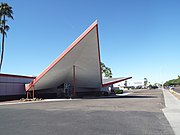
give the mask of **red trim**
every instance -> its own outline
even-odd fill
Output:
[[[97,19],[93,24],[88,27],[88,29],[87,29],[73,42],[60,56],[51,64],[39,75],[26,87],[26,91],[27,91],[41,79],[44,75],[58,63],[65,55],[69,52],[83,39],[93,28],[97,26]]]
[[[27,90],[26,95],[27,100],[29,97],[29,92]]]
[[[98,46],[98,55],[100,68],[99,71],[100,69],[100,74],[101,84],[101,88],[102,86],[102,74],[101,69],[102,71],[101,67],[101,63],[100,52],[100,47],[99,38],[98,29],[98,25],[97,23],[96,32],[97,30],[97,34]]]
[[[131,77],[127,77],[129,78],[120,79],[113,82],[109,82],[109,83],[102,84],[102,87],[105,87],[119,82],[127,80],[133,78]]]
[[[16,77],[21,78],[32,78],[33,79],[37,77],[26,76],[20,75],[7,74],[4,74],[0,73],[0,76],[9,77],[14,77],[18,78]]]
[[[73,73],[74,85],[74,96],[76,96],[76,76],[75,69],[75,65],[73,65]]]

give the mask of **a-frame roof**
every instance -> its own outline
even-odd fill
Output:
[[[36,91],[37,90],[55,88],[64,83],[69,83],[73,86],[74,85],[73,68],[74,67],[75,67],[75,71],[76,87],[96,88],[100,88],[102,85],[101,69],[100,62],[99,38],[98,35],[98,24],[96,20],[92,25],[77,38],[63,53],[51,64],[39,75],[26,87],[26,90],[33,90],[34,87]]]

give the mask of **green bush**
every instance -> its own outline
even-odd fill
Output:
[[[180,85],[180,77],[179,75],[177,79],[173,79],[165,82],[164,85],[165,86],[176,85]]]
[[[117,94],[123,94],[123,90],[122,90],[117,89],[113,91]]]

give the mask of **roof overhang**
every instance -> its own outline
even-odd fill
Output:
[[[33,79],[37,77],[32,76],[20,75],[10,74],[6,74],[0,73],[0,78],[1,76],[4,77],[8,77],[21,78],[28,78]]]
[[[106,87],[113,84],[127,80],[133,78],[131,77],[123,77],[119,78],[113,78],[103,79],[103,82],[102,87]]]

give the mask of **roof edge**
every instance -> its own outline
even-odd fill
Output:
[[[10,74],[6,74],[0,73],[0,76],[10,77],[14,77],[25,78],[32,78],[33,79],[37,77],[30,76],[20,75]]]
[[[114,81],[108,83],[102,84],[102,87],[105,87],[119,82],[127,80],[133,78],[131,77],[128,77]]]

